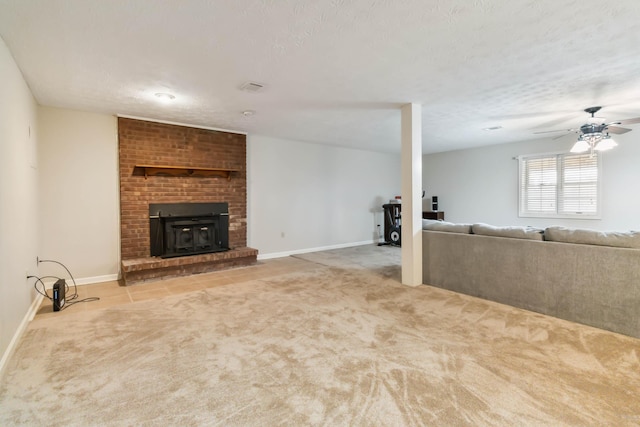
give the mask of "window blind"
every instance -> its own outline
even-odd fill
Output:
[[[597,154],[553,154],[537,156],[520,156],[519,196],[519,216],[538,216],[542,217],[555,216],[595,216],[599,214],[598,194],[599,186],[599,159]]]
[[[559,213],[564,214],[597,214],[598,182],[598,167],[596,155],[582,155],[578,156],[565,156],[562,158],[563,166],[561,169],[562,177],[562,196],[560,199]]]

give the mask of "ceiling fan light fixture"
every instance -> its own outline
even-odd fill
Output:
[[[573,153],[581,153],[590,151],[592,155],[594,151],[606,151],[612,149],[618,145],[611,137],[608,133],[604,135],[600,132],[596,132],[592,133],[587,133],[581,135],[570,151]]]
[[[581,135],[579,139],[582,139],[592,145],[595,145],[604,138],[604,136],[602,132],[598,131],[593,131],[591,132],[586,132]]]
[[[577,141],[569,151],[573,153],[581,153],[589,151],[592,156],[595,151],[607,151],[619,145],[611,139],[610,133],[618,135],[626,133],[633,130],[617,126],[622,125],[640,123],[640,117],[629,119],[613,121],[606,123],[604,117],[595,117],[595,113],[601,110],[602,106],[594,106],[583,110],[590,115],[589,121],[578,128],[569,129],[534,132],[536,134],[540,134],[563,131],[566,132],[578,132],[579,136]],[[557,139],[563,136],[552,138]]]
[[[590,150],[591,146],[587,141],[582,139],[578,139],[578,140],[573,146],[570,151],[570,152],[575,153],[582,153],[586,152]]]
[[[611,149],[617,146],[618,144],[608,135],[607,135],[593,148],[597,151],[606,151]]]

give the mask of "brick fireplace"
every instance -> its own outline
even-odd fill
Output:
[[[258,251],[247,247],[247,225],[246,135],[124,118],[118,118],[122,275],[126,285],[148,280],[205,272],[255,263]],[[203,206],[225,206],[229,213],[224,213],[228,226],[228,250],[219,247],[209,253],[198,253],[186,256],[182,252],[166,258],[152,256],[150,210],[155,206],[165,207],[176,205]]]

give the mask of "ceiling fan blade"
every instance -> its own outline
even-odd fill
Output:
[[[532,133],[536,134],[541,134],[559,132],[574,132],[578,130],[579,129],[559,129],[557,130],[543,131],[535,132]]]
[[[631,129],[619,127],[617,126],[608,126],[607,128],[607,132],[614,134],[623,134],[631,131]]]
[[[623,120],[617,121],[616,124],[619,124],[626,125],[640,123],[640,117],[636,117],[638,118],[634,118]]]
[[[567,137],[568,136],[572,134],[570,133],[566,133],[561,135],[551,138],[553,139],[551,140],[556,140]]]

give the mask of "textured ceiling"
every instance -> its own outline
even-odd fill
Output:
[[[535,131],[578,127],[588,116],[580,110],[593,105],[604,105],[601,115],[610,120],[640,116],[640,1],[544,0],[236,0],[0,0],[0,35],[7,44],[39,104],[44,105],[149,118],[378,151],[397,152],[400,147],[400,105],[410,102],[423,104],[423,151],[436,152],[500,143],[536,139]],[[262,93],[249,93],[238,89],[246,80],[266,84]],[[177,96],[173,104],[158,104],[155,92],[169,92]],[[481,129],[501,125],[501,130],[490,132]],[[243,110],[255,110],[253,117],[241,115]]]

